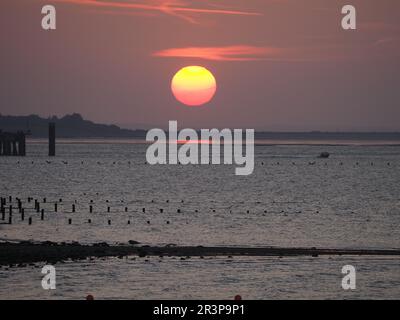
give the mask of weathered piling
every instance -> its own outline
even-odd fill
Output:
[[[54,205],[54,211],[57,212],[58,210],[58,205],[56,202]]]
[[[42,209],[41,212],[41,219],[43,222],[44,218],[44,209]]]
[[[55,137],[56,133],[55,132],[55,123],[49,123],[49,156],[54,157],[56,153],[55,144]]]
[[[21,221],[24,221],[25,219],[25,210],[26,209],[22,208],[21,213]]]
[[[33,224],[32,223],[32,217],[29,217],[28,222],[29,225]]]
[[[72,211],[74,214],[76,210],[75,205],[74,203],[72,206]]]
[[[93,207],[91,204],[89,207],[89,212],[92,213],[93,213]]]

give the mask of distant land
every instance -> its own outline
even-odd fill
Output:
[[[98,124],[85,119],[79,114],[76,113],[59,118],[55,116],[47,118],[43,118],[37,115],[20,116],[0,115],[0,129],[4,132],[16,132],[21,130],[30,132],[30,138],[48,138],[48,123],[53,121],[56,125],[56,134],[57,138],[128,138],[145,139],[147,131],[142,129],[133,130],[120,128],[118,125]],[[382,141],[400,143],[400,132],[321,132],[317,131],[307,132],[262,132],[258,131],[255,135],[256,139],[261,140],[290,141],[321,141],[325,140],[338,141],[347,141],[351,140],[358,141]]]
[[[115,125],[97,124],[88,120],[84,120],[80,114],[75,113],[61,118],[56,117],[42,118],[37,115],[21,116],[8,116],[0,115],[0,129],[4,132],[15,132],[19,130],[28,131],[31,133],[31,138],[44,138],[48,137],[48,123],[53,121],[56,125],[56,136],[59,138],[145,138],[146,134],[146,130],[136,130],[122,129]]]

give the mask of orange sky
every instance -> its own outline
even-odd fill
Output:
[[[40,29],[41,7],[51,2],[36,0],[2,0],[0,15],[2,47],[0,54],[0,111],[4,114],[24,114],[37,113],[44,116],[77,112],[95,121],[150,128],[167,125],[168,120],[178,120],[181,126],[199,128],[220,127],[241,127],[285,131],[324,130],[400,131],[400,91],[397,87],[400,82],[399,68],[400,54],[400,2],[395,0],[351,0],[358,13],[358,30],[344,32],[340,27],[341,7],[349,1],[323,0],[146,0],[109,0],[105,1],[85,0],[51,0],[57,9],[57,31],[46,32]],[[171,78],[182,67],[188,65],[202,65],[213,72],[218,81],[218,90],[212,102],[203,107],[195,109],[184,107],[175,100],[170,89]]]

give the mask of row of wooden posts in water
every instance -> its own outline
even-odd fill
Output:
[[[6,210],[8,210],[8,224],[12,225],[13,219],[13,210],[15,209],[12,204],[7,205],[7,199],[2,197],[0,199],[0,208],[1,220],[4,221],[6,220]],[[40,203],[35,198],[34,209],[36,213],[40,213],[40,220],[43,221],[45,212],[43,208],[40,208]],[[21,216],[21,221],[25,220],[25,208],[22,207],[22,200],[16,198],[18,211]],[[54,203],[54,212],[57,213],[58,211],[58,203]],[[76,213],[76,205],[72,203],[72,213]],[[89,212],[93,214],[93,205],[89,205]],[[31,225],[32,223],[32,217],[28,217],[28,224]],[[72,220],[70,217],[68,220],[68,224],[72,224]],[[111,207],[107,206],[107,212],[110,213]],[[145,213],[146,209],[142,207],[142,212]],[[108,225],[111,225],[111,219],[108,220]],[[128,207],[125,207],[125,212],[128,212]],[[93,221],[90,219],[88,219],[88,223],[91,223]],[[12,197],[10,197],[9,199],[10,204],[12,201]],[[28,202],[31,202],[32,198],[28,198]],[[178,208],[177,212],[179,213],[182,211]],[[160,213],[163,213],[163,209],[160,209]],[[167,224],[170,224],[170,221],[166,221]],[[130,220],[128,220],[128,224],[131,224]],[[150,220],[146,222],[150,225]],[[44,203],[46,203],[46,199],[44,199]],[[59,202],[62,202],[61,198]]]
[[[6,220],[6,211],[8,211],[8,224],[12,224],[13,219],[13,215],[14,209],[17,209],[19,214],[21,215],[21,221],[25,221],[25,211],[27,208],[22,207],[22,200],[19,198],[15,198],[15,202],[17,203],[17,208],[13,207],[13,197],[9,195],[7,204],[7,197],[0,197],[0,208],[1,220],[4,221]],[[28,203],[34,202],[33,212],[40,213],[40,220],[44,220],[45,209],[41,208],[40,202],[36,199],[31,198],[33,197],[28,197]],[[57,213],[59,208],[59,203],[63,203],[63,199],[59,199],[59,201],[54,203],[54,213]],[[89,213],[93,213],[94,209],[94,204],[93,200],[90,200]],[[76,213],[76,200],[71,207],[71,213]],[[111,213],[111,207],[107,205],[107,213]],[[43,198],[42,204],[47,204],[47,198]],[[30,226],[32,223],[32,217],[29,217],[28,222]],[[144,207],[141,209],[142,213],[146,213],[146,208]],[[160,207],[159,212],[163,214],[164,209]],[[71,224],[73,219],[69,218],[67,223]],[[125,207],[123,211],[128,212],[128,207]],[[181,209],[177,209],[177,213],[182,213]],[[108,224],[111,225],[111,220],[108,220]],[[88,219],[88,223],[91,223],[91,219]],[[165,223],[170,224],[170,222],[168,221]],[[182,199],[181,203],[185,202]],[[108,204],[109,202],[107,199],[106,201]],[[148,220],[147,222],[149,225],[150,223]],[[199,212],[196,209],[195,212]],[[166,201],[168,204],[169,200]],[[130,221],[127,222],[130,224]]]
[[[41,207],[41,203],[36,199],[31,198],[33,197],[28,197],[28,203],[34,202],[34,208],[27,208],[23,207],[21,199],[15,197],[15,201],[17,205],[15,208],[13,205],[13,200],[12,196],[9,196],[8,199],[3,197],[0,198],[0,212],[2,221],[6,221],[6,214],[8,211],[8,224],[12,224],[13,220],[13,216],[14,210],[18,210],[21,218],[21,222],[25,220],[25,216],[26,210],[33,210],[33,212],[40,214],[40,220],[43,221],[45,216],[45,209]],[[63,199],[59,199],[59,201],[54,203],[54,213],[57,213],[59,209],[59,203],[63,203]],[[90,200],[90,204],[88,209],[89,213],[94,213],[94,206],[93,200]],[[76,200],[71,206],[71,213],[76,213]],[[32,217],[28,217],[28,224],[31,225],[32,223]],[[107,213],[111,213],[111,207],[107,205]],[[146,208],[142,206],[141,211],[142,213],[146,213]],[[159,213],[164,213],[164,208],[158,208]],[[47,204],[47,199],[43,198],[42,204]],[[176,209],[176,213],[182,213],[182,209]],[[129,212],[128,207],[124,207],[124,212]],[[68,224],[72,224],[72,220],[70,217],[68,220]],[[244,210],[245,213],[250,214],[250,210]],[[196,208],[193,212],[197,213],[200,211]],[[108,225],[111,225],[111,219],[108,220]],[[212,209],[212,213],[216,213],[216,209]],[[268,210],[263,210],[264,214],[268,213]],[[88,223],[92,223],[92,220],[88,218]],[[281,213],[286,213],[282,209]],[[171,222],[166,221],[167,225]],[[150,224],[150,221],[147,221],[147,224]],[[182,200],[179,202],[184,203],[184,201]],[[165,202],[169,203],[169,199]],[[300,213],[303,211],[299,211],[296,213]],[[128,224],[130,224],[130,220],[128,220]],[[108,204],[109,202],[107,199],[106,201]],[[231,209],[229,213],[232,213]],[[316,213],[320,213],[317,210]]]

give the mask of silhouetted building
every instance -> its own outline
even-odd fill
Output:
[[[16,133],[2,132],[0,129],[0,156],[26,156],[26,134],[20,130]]]

